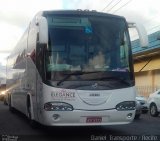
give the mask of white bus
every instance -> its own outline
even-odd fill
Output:
[[[131,44],[128,29],[129,26],[124,17],[122,17],[94,11],[84,11],[78,10],[72,11],[46,11],[40,12],[34,17],[26,31],[8,58],[7,69],[7,89],[9,97],[9,108],[12,112],[15,109],[23,113],[29,118],[31,125],[34,125],[35,121],[44,125],[53,126],[81,126],[104,125],[127,124],[133,121],[135,114],[135,83],[132,57]]]

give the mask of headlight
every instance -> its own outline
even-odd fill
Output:
[[[5,95],[5,91],[3,91],[2,90],[1,95]]]
[[[44,109],[47,111],[73,111],[73,106],[67,103],[61,102],[49,102],[44,104]]]
[[[125,101],[123,102],[122,102],[116,105],[116,110],[121,111],[131,110],[135,110],[135,104],[136,106],[135,101]]]

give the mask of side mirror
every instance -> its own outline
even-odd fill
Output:
[[[138,23],[128,22],[128,27],[131,28],[135,28],[137,30],[139,37],[141,47],[148,47],[149,43],[148,42],[148,36],[146,31],[143,25],[142,25]]]
[[[47,19],[44,17],[40,17],[37,22],[37,26],[39,27],[39,43],[42,44],[47,44],[48,42],[48,26]]]

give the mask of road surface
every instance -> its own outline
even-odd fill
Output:
[[[17,112],[13,114],[8,110],[8,106],[5,106],[1,101],[0,103],[0,140],[7,141],[13,140],[24,141],[36,140],[41,141],[51,140],[56,141],[62,140],[63,141],[69,140],[70,141],[99,141],[104,140],[108,141],[117,140],[140,140],[147,141],[151,140],[158,141],[160,140],[160,128],[160,117],[152,117],[148,114],[141,115],[141,118],[138,120],[134,120],[134,122],[130,124],[126,125],[107,126],[99,127],[53,127],[55,128],[41,126],[37,129],[32,129],[28,123],[28,122],[27,118],[23,115]]]

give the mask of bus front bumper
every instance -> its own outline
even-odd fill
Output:
[[[90,126],[107,125],[114,125],[123,124],[127,124],[132,122],[135,116],[135,110],[127,111],[118,111],[115,109],[113,110],[94,111],[93,111],[73,110],[75,111],[43,111],[41,116],[42,118],[40,122],[41,124],[49,126]]]

